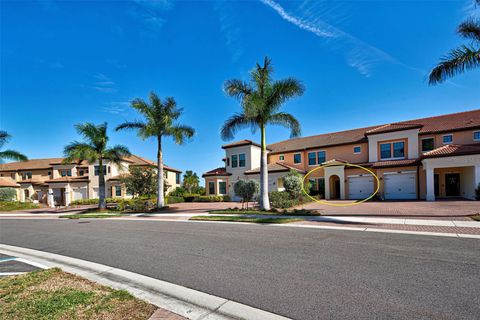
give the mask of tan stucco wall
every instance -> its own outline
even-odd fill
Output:
[[[421,140],[425,138],[429,138],[433,137],[434,139],[435,148],[438,148],[444,146],[443,141],[443,136],[445,135],[452,134],[453,136],[453,144],[468,144],[477,143],[480,141],[474,141],[473,138],[473,133],[477,131],[480,131],[480,129],[476,129],[478,130],[471,130],[459,131],[448,133],[437,134],[425,135],[420,135],[419,138],[419,150],[421,150]]]

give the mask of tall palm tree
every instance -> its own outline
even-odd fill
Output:
[[[293,137],[299,136],[301,131],[299,121],[290,114],[279,111],[280,107],[289,99],[303,94],[304,88],[300,81],[293,78],[288,78],[277,81],[272,80],[273,67],[269,58],[265,57],[263,67],[257,63],[255,68],[250,73],[250,82],[235,79],[226,81],[224,85],[225,92],[230,96],[239,100],[243,111],[235,114],[226,121],[221,130],[221,137],[225,140],[232,140],[237,130],[249,127],[254,132],[259,128],[261,132],[261,153],[260,176],[260,206],[262,210],[270,210],[270,205],[268,195],[268,177],[266,143],[266,125],[280,125],[290,129],[290,136]]]
[[[462,23],[461,23],[456,32],[462,37],[470,41],[469,45],[463,45],[453,50],[448,54],[442,58],[440,63],[436,67],[432,69],[429,75],[429,85],[435,85],[444,81],[456,75],[475,68],[480,67],[480,20],[476,19],[470,19]],[[480,0],[474,0],[477,6],[480,6]]]
[[[106,209],[105,195],[106,193],[105,186],[105,179],[104,160],[108,161],[120,167],[125,157],[129,157],[131,155],[127,147],[120,145],[116,145],[112,147],[108,147],[107,123],[97,125],[89,123],[75,125],[77,133],[84,138],[84,142],[73,141],[69,145],[65,146],[64,151],[65,158],[63,163],[71,163],[74,161],[79,161],[86,160],[91,164],[98,162],[99,168],[99,209]]]
[[[152,91],[149,96],[149,103],[143,100],[138,98],[132,101],[131,106],[140,113],[144,117],[143,121],[126,122],[117,126],[116,130],[127,130],[132,129],[137,130],[137,134],[141,139],[156,138],[157,142],[157,169],[158,173],[157,190],[157,208],[161,208],[165,206],[164,195],[164,171],[163,156],[162,141],[164,137],[172,137],[176,143],[180,145],[193,136],[195,131],[192,127],[176,123],[184,110],[178,107],[176,102],[173,97],[168,97],[163,101]]]
[[[7,159],[17,161],[25,161],[29,159],[24,155],[14,150],[3,150],[5,151],[0,151],[0,163],[3,163],[5,159]],[[0,149],[6,144],[11,137],[6,131],[0,130]]]

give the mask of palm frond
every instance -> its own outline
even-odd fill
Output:
[[[118,166],[121,166],[123,160],[127,157],[131,156],[131,154],[128,148],[124,146],[120,145],[116,145],[112,147],[105,150],[102,155],[103,158],[108,160],[114,163]]]
[[[429,85],[435,85],[444,81],[449,78],[462,73],[467,70],[475,68],[480,66],[480,48],[475,49],[464,45],[452,51],[445,57],[442,60],[429,74]]]
[[[287,100],[296,96],[301,96],[304,92],[305,88],[301,82],[293,78],[287,78],[282,80],[276,81],[273,84],[268,97],[266,105],[271,109],[270,112],[274,112]]]
[[[171,127],[168,133],[170,135],[174,138],[175,142],[180,145],[184,143],[186,139],[189,139],[193,137],[195,133],[195,129],[189,126],[183,125],[176,125],[172,127]]]
[[[107,129],[107,124],[105,121],[104,123],[97,125],[90,123],[79,124],[75,125],[77,132],[81,135],[94,146],[99,151],[105,148],[108,142]]]
[[[252,89],[249,84],[241,80],[237,79],[233,79],[225,81],[224,86],[224,92],[228,95],[237,99],[241,101],[246,97],[251,94],[252,90]]]
[[[147,118],[150,118],[153,112],[153,108],[146,102],[143,100],[139,98],[135,99],[131,102],[131,107],[135,109],[138,112]]]
[[[479,21],[471,19],[460,24],[460,25],[457,30],[457,31],[462,37],[475,40],[476,42],[480,41],[480,21]]]
[[[5,150],[0,152],[0,160],[9,159],[9,160],[20,161],[26,161],[28,160],[27,156],[24,155],[14,150]]]
[[[244,114],[238,113],[230,117],[224,124],[221,129],[221,138],[224,140],[229,140],[233,139],[236,132],[242,129],[247,128],[260,125],[251,118],[246,117]]]
[[[94,163],[98,158],[98,154],[94,147],[88,143],[74,141],[64,147],[64,154],[65,158],[63,162],[66,163],[71,163],[76,161],[79,162],[82,160],[86,160],[90,162],[90,163]]]
[[[301,127],[299,121],[292,115],[287,113],[281,112],[271,115],[268,121],[269,124],[280,125],[290,129],[290,136],[291,138],[300,136],[301,134]]]
[[[115,128],[115,131],[128,130],[142,129],[143,128],[147,125],[146,124],[140,121],[134,121],[132,122],[125,122],[119,125]]]
[[[262,67],[258,62],[256,65],[256,69],[252,70],[250,74],[252,81],[256,84],[257,90],[262,98],[270,85],[272,75],[273,71],[273,66],[270,59],[266,56],[264,60],[264,64]]]
[[[11,137],[12,136],[5,131],[4,130],[0,130],[0,148],[4,146],[8,141]]]

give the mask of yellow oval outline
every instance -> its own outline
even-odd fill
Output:
[[[378,193],[380,186],[380,181],[377,175],[372,171],[362,166],[348,163],[345,163],[344,166],[350,166],[359,168],[368,172],[372,174],[375,178],[377,182],[377,186],[376,189],[369,197],[362,200],[351,203],[345,204],[335,204],[326,202],[326,200],[322,200],[316,199],[309,195],[304,188],[305,184],[305,179],[312,173],[321,168],[325,168],[331,166],[338,166],[338,164],[333,164],[323,165],[315,168],[307,172],[307,174],[303,177],[302,184],[302,190],[305,195],[312,200],[318,203],[325,204],[325,205],[342,207],[351,206],[357,205],[367,201],[374,197]]]

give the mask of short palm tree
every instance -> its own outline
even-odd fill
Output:
[[[255,68],[250,72],[250,83],[235,79],[226,81],[224,85],[225,92],[230,96],[239,99],[242,108],[242,112],[235,114],[226,121],[221,130],[221,137],[225,140],[232,140],[237,130],[245,128],[251,128],[253,132],[259,128],[261,132],[261,151],[260,174],[260,206],[262,210],[270,210],[270,205],[268,195],[268,176],[266,142],[266,125],[280,125],[290,129],[290,136],[293,137],[299,136],[301,132],[300,125],[297,119],[290,114],[279,111],[280,107],[288,100],[296,96],[302,95],[304,91],[304,87],[298,80],[291,78],[275,81],[272,80],[273,67],[269,58],[265,57],[263,67],[257,63]]]
[[[85,142],[74,141],[64,148],[64,154],[65,156],[64,163],[70,163],[77,161],[87,160],[91,164],[98,162],[99,196],[99,209],[105,209],[106,207],[105,197],[106,193],[105,186],[105,174],[104,161],[108,161],[120,167],[125,157],[129,157],[131,155],[127,147],[120,145],[116,145],[112,147],[108,147],[107,123],[97,125],[89,123],[75,125],[76,131],[84,138]]]
[[[16,151],[12,150],[3,150],[5,151],[0,151],[0,163],[4,163],[5,159],[17,161],[25,161],[29,159],[24,155]],[[0,148],[2,148],[8,141],[11,137],[6,131],[0,130]]]
[[[444,81],[456,75],[464,72],[468,70],[480,67],[480,20],[470,19],[460,24],[457,30],[457,33],[464,38],[472,41],[467,45],[463,45],[453,50],[441,60],[441,62],[434,68],[432,70],[429,75],[429,85],[435,85]],[[480,6],[480,0],[475,0],[477,6]]]
[[[137,134],[141,139],[156,138],[157,142],[157,168],[158,172],[157,191],[157,208],[161,208],[165,206],[164,193],[164,169],[163,158],[162,139],[165,137],[172,137],[176,143],[180,145],[193,136],[195,131],[192,127],[178,124],[177,122],[182,113],[183,109],[178,107],[176,101],[171,96],[162,101],[154,92],[150,92],[149,103],[141,99],[136,99],[132,101],[131,106],[140,113],[144,117],[143,121],[126,122],[117,126],[116,130],[125,130],[132,129],[137,130]]]

